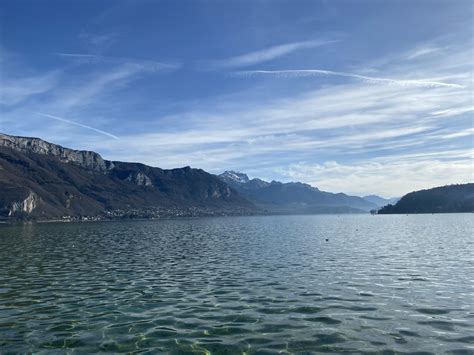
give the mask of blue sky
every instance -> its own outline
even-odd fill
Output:
[[[385,196],[398,196],[413,190],[447,184],[473,181],[473,32],[474,9],[470,0],[447,1],[178,1],[0,0],[0,131],[8,134],[39,137],[68,147],[97,151],[110,160],[137,161],[164,168],[190,165],[215,173],[230,169],[247,172],[250,176],[283,181],[303,181],[328,191],[342,191],[360,195],[375,193]]]

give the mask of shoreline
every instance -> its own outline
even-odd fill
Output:
[[[149,221],[170,220],[191,219],[214,218],[237,217],[248,217],[271,216],[335,216],[370,215],[368,211],[367,213],[345,213],[341,214],[327,213],[310,214],[272,213],[240,214],[207,215],[195,216],[171,216],[161,217],[139,218],[115,218],[93,219],[74,219],[70,220],[58,219],[41,219],[21,220],[17,219],[7,220],[0,220],[0,225],[29,224],[67,223],[87,223],[102,222]],[[400,216],[419,215],[439,215],[462,214],[469,214],[474,212],[437,212],[435,213],[402,213],[380,214],[380,216],[396,215]]]

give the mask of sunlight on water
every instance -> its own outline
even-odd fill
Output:
[[[82,353],[140,351],[202,354],[334,352],[470,352],[474,351],[474,219],[471,214],[455,215],[367,216],[307,216],[249,217],[73,224],[0,226],[0,352],[50,352],[54,350],[74,349]]]

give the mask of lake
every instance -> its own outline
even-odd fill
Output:
[[[85,223],[51,223],[0,226],[0,353],[64,353],[68,351],[81,353],[110,352],[246,354],[346,352],[358,353],[405,352],[474,354],[474,219],[472,214],[441,215],[418,215],[270,216]]]

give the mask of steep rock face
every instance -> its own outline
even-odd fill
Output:
[[[24,152],[31,152],[39,154],[53,156],[57,157],[60,161],[68,163],[70,162],[88,169],[96,171],[105,172],[113,168],[115,166],[112,162],[104,160],[100,155],[94,152],[86,151],[80,151],[62,147],[58,145],[52,144],[38,138],[22,137],[11,136],[3,134],[0,134],[0,146],[13,149]]]
[[[13,216],[16,214],[20,213],[31,214],[36,207],[38,206],[40,199],[37,194],[33,193],[35,192],[30,191],[28,195],[24,200],[12,202],[10,207],[8,210],[8,216]]]
[[[136,172],[138,173],[132,173],[124,180],[132,182],[137,185],[140,186],[153,186],[153,185],[150,178],[148,176],[141,172]]]

